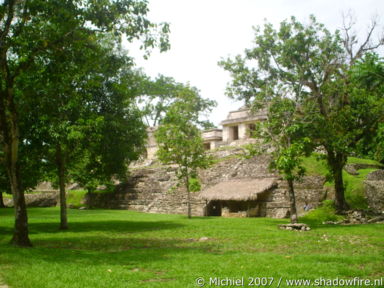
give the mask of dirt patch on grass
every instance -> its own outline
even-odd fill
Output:
[[[0,288],[9,288],[9,286],[5,284],[2,278],[0,278]]]

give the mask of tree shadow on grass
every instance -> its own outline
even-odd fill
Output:
[[[117,220],[111,220],[107,221],[95,221],[73,222],[69,222],[69,230],[59,230],[59,222],[47,222],[29,223],[29,234],[34,238],[40,234],[58,234],[57,239],[59,241],[63,238],[66,233],[77,233],[80,235],[73,238],[83,237],[82,233],[109,233],[125,235],[126,234],[150,231],[154,231],[176,229],[183,227],[184,225],[168,221],[139,221]],[[0,226],[0,242],[9,242],[14,230],[13,225],[10,226]],[[32,239],[34,246],[36,240]]]
[[[164,230],[180,228],[185,225],[175,223],[170,221],[140,221],[118,220],[109,220],[107,221],[94,221],[74,222],[70,221],[68,224],[69,228],[68,230],[58,230],[59,223],[51,222],[45,223],[41,222],[37,223],[30,223],[29,226],[30,234],[43,233],[52,233],[75,232],[108,232],[131,233],[146,231]]]
[[[124,265],[133,267],[138,266],[155,261],[167,261],[174,256],[179,257],[179,256],[199,254],[204,255],[208,253],[215,254],[214,248],[216,244],[207,242],[201,243],[192,243],[187,239],[164,239],[136,238],[124,237],[120,238],[93,236],[80,237],[82,238],[70,237],[53,237],[34,240],[34,248],[30,249],[22,249],[12,246],[0,245],[0,253],[9,259],[13,259],[13,264],[22,263],[28,265],[33,265],[34,258],[40,261],[66,265],[77,263],[80,265]]]

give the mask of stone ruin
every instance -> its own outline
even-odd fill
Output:
[[[254,141],[251,136],[252,131],[255,129],[255,124],[259,121],[263,121],[267,119],[267,111],[264,109],[254,113],[251,113],[250,109],[246,107],[243,107],[238,110],[229,112],[227,118],[221,122],[223,129],[216,128],[202,131],[202,135],[204,146],[206,150],[213,150],[220,147],[229,145],[233,146],[237,145],[238,146]],[[146,130],[148,135],[146,147],[147,152],[146,159],[152,160],[156,158],[157,144],[154,135],[154,133],[158,127],[150,127]]]
[[[202,182],[202,191],[198,193],[192,193],[192,215],[197,216],[247,217],[263,217],[284,218],[289,216],[289,198],[287,184],[276,174],[271,172],[268,167],[270,158],[264,155],[255,157],[251,159],[246,159],[240,156],[244,152],[242,148],[233,147],[229,150],[212,152],[221,160],[211,168],[198,172]],[[159,165],[132,169],[129,181],[119,185],[114,193],[95,193],[87,198],[88,205],[92,207],[122,209],[127,209],[151,213],[186,214],[187,208],[187,194],[183,186],[177,186],[176,168],[171,166],[163,166]],[[324,177],[306,176],[303,181],[295,184],[297,199],[297,206],[299,215],[305,214],[307,207],[316,208],[327,195],[323,189]],[[220,195],[221,188],[225,189],[230,183],[240,183],[242,190],[240,197],[236,185],[232,185],[231,191]]]
[[[384,170],[377,170],[369,174],[364,182],[365,187],[365,191],[367,198],[368,203],[370,210],[371,208],[374,212],[384,214]]]

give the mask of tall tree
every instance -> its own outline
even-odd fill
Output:
[[[3,1],[0,5],[0,71],[1,75],[0,90],[0,129],[2,138],[6,168],[13,196],[15,209],[15,231],[11,242],[16,245],[27,246],[31,245],[28,235],[27,213],[25,204],[24,189],[20,172],[19,146],[23,139],[20,129],[19,103],[25,99],[24,91],[18,89],[19,80],[22,75],[27,73],[37,59],[45,59],[46,64],[50,61],[49,52],[62,49],[68,45],[83,45],[83,40],[98,34],[113,32],[115,36],[114,41],[119,42],[122,34],[130,41],[141,38],[144,48],[150,48],[155,46],[159,43],[161,50],[169,48],[167,38],[168,26],[164,25],[158,28],[146,18],[148,10],[146,1],[119,0],[115,1],[79,1],[31,0],[17,1]]]
[[[270,164],[270,168],[278,171],[282,177],[287,183],[290,206],[290,217],[291,223],[297,223],[298,220],[295,195],[294,182],[299,180],[304,176],[305,170],[301,164],[304,155],[305,156],[311,153],[311,147],[309,138],[305,136],[306,125],[300,122],[300,118],[298,114],[299,108],[296,101],[287,97],[276,96],[268,105],[267,110],[268,116],[267,120],[256,123],[256,127],[251,136],[262,140],[254,144],[248,144],[249,157],[258,154],[267,153],[271,150],[272,156]]]
[[[347,156],[356,148],[356,144],[365,136],[368,131],[376,128],[380,118],[376,107],[378,103],[375,98],[365,102],[365,108],[363,112],[360,100],[368,95],[356,90],[356,86],[351,82],[350,72],[353,66],[367,53],[383,44],[383,39],[372,45],[371,38],[376,27],[374,22],[365,40],[358,47],[356,36],[351,35],[349,27],[344,28],[344,38],[339,31],[332,33],[316,20],[312,15],[308,24],[302,24],[293,17],[289,20],[281,23],[279,29],[275,29],[272,24],[265,24],[263,28],[259,27],[255,29],[255,47],[245,51],[245,57],[238,56],[233,60],[229,59],[221,61],[220,65],[232,74],[232,83],[228,90],[228,95],[249,102],[266,103],[277,95],[294,95],[300,107],[302,116],[302,122],[311,124],[313,128],[310,136],[313,143],[324,149],[329,169],[334,179],[336,195],[336,206],[339,211],[346,210],[348,206],[345,200],[342,170],[347,160]],[[368,110],[372,111],[368,119],[364,113]]]
[[[164,164],[177,164],[177,175],[180,182],[185,188],[187,192],[187,204],[188,206],[187,213],[189,219],[192,215],[191,208],[191,187],[193,191],[196,186],[197,172],[198,168],[206,168],[210,165],[211,159],[205,152],[203,145],[203,141],[201,137],[201,132],[197,126],[200,122],[199,117],[200,113],[210,109],[214,103],[211,101],[203,99],[197,94],[195,90],[186,87],[178,91],[178,98],[169,108],[165,116],[155,134],[156,140],[159,147],[157,154],[160,161]],[[206,105],[201,105],[202,101]]]

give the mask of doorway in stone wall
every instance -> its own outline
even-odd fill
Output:
[[[231,138],[232,141],[240,139],[239,138],[239,130],[238,126],[232,126],[231,129],[231,134],[232,138],[231,136],[232,140]]]
[[[209,216],[221,216],[222,212],[221,201],[209,201],[206,207],[206,215]]]

